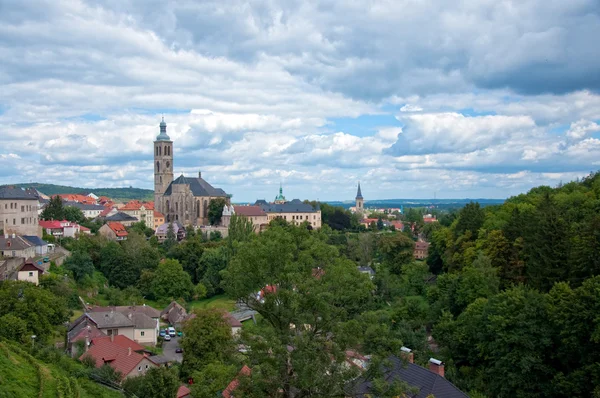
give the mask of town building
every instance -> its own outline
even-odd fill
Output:
[[[222,218],[222,224],[224,227],[228,227],[231,216],[235,214],[242,216],[252,222],[255,232],[258,233],[266,229],[267,225],[268,227],[269,219],[267,213],[259,206],[236,206],[230,205],[228,211],[224,208],[224,212]]]
[[[295,199],[289,202],[279,203],[268,203],[264,200],[258,200],[254,205],[261,208],[267,215],[267,222],[277,218],[283,219],[294,225],[300,225],[306,221],[313,229],[317,229],[321,228],[321,211],[318,207],[315,209],[310,204],[304,203],[298,199]]]
[[[36,253],[36,247],[31,243],[20,235],[4,233],[6,234],[0,236],[0,256],[7,257],[18,257],[27,259],[35,257]]]
[[[428,253],[429,243],[424,241],[417,241],[416,243],[415,241],[414,252],[414,258],[419,260],[423,260],[427,258],[428,257]]]
[[[364,212],[364,199],[362,195],[360,184],[360,182],[359,182],[356,196],[355,201],[355,208],[356,208],[355,212],[361,214],[361,216]]]
[[[154,202],[142,202],[135,200],[129,202],[125,205],[119,208],[119,212],[124,213],[130,216],[135,218],[136,220],[143,221],[147,227],[155,229],[154,228],[155,223],[154,218]]]
[[[135,329],[133,338],[136,342],[147,345],[155,345],[160,327],[160,311],[150,306],[144,304],[140,306],[112,306],[106,307],[98,306],[90,307],[86,310],[91,313],[96,312],[106,312],[113,311],[121,313],[125,315],[132,320]]]
[[[87,228],[75,223],[65,220],[60,221],[56,220],[40,220],[39,225],[45,230],[46,234],[54,236],[59,238],[62,237],[67,237],[76,238],[80,234],[91,234],[91,231]]]
[[[2,186],[0,189],[0,229],[6,233],[14,233],[22,235],[31,235],[42,236],[42,232],[38,224],[39,217],[38,212],[40,205],[38,193],[35,189],[27,189],[9,186]]]
[[[86,203],[74,202],[64,201],[62,206],[69,207],[73,207],[77,208],[82,211],[85,218],[92,219],[97,217],[105,210],[104,206],[93,203]]]
[[[430,214],[427,214],[423,215],[423,221],[425,224],[429,223],[433,223],[438,221],[436,217],[436,216]]]
[[[153,228],[155,230],[161,225],[165,223],[165,218],[163,214],[155,210],[154,209],[153,216],[154,220],[153,227],[150,228]],[[149,224],[148,227],[150,227]]]
[[[111,240],[118,241],[122,241],[127,239],[128,233],[124,225],[118,222],[108,222],[102,226],[99,230],[99,234]]]
[[[164,242],[167,238],[168,231],[170,225],[172,225],[175,236],[178,241],[180,241],[184,239],[186,235],[186,230],[179,222],[175,221],[176,222],[167,223],[163,224],[156,229],[155,235],[160,243]]]
[[[166,222],[178,221],[183,225],[201,226],[209,224],[208,215],[209,204],[213,199],[222,198],[229,204],[229,196],[222,189],[213,187],[198,172],[198,177],[186,177],[182,175],[174,180],[173,167],[174,149],[173,142],[167,134],[167,126],[163,119],[160,124],[160,133],[154,142],[154,163],[155,209],[165,215]]]
[[[41,239],[41,238],[37,236],[26,235],[22,237],[27,240],[30,243],[35,246],[35,251],[36,255],[42,256],[48,254],[49,250],[48,243]]]
[[[25,281],[33,283],[37,286],[39,285],[39,280],[41,275],[45,272],[44,269],[33,262],[29,261],[24,264],[19,268],[17,272],[16,279],[20,281]]]
[[[104,221],[107,222],[115,222],[120,223],[125,226],[128,227],[134,224],[135,223],[140,222],[138,218],[124,212],[120,211],[117,212],[111,215],[104,217]]]
[[[140,353],[145,349],[130,339],[122,336],[98,337],[91,340],[90,344],[85,353],[81,355],[79,359],[82,360],[86,357],[94,358],[96,367],[101,367],[107,364],[122,375],[123,379],[144,375],[150,369],[158,366],[150,360],[148,355]]]

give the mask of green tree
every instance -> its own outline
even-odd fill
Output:
[[[95,269],[91,258],[88,253],[78,251],[74,251],[65,261],[63,265],[64,269],[72,272],[73,276],[76,281],[81,281],[84,277],[88,276],[92,276]]]
[[[184,336],[181,341],[181,345],[184,351],[184,357],[181,372],[181,377],[187,377],[198,371],[202,371],[204,367],[212,363],[228,363],[235,352],[235,346],[231,331],[231,328],[225,319],[223,311],[216,309],[196,309],[194,312],[195,317],[188,320],[183,326]]]
[[[180,263],[176,260],[164,260],[159,264],[157,269],[151,274],[151,292],[156,299],[175,299],[182,298],[188,301],[194,291],[194,287],[189,274],[184,271]]]
[[[210,200],[208,211],[208,216],[210,225],[216,225],[220,224],[222,216],[223,208],[226,204],[226,200],[223,198],[215,198]]]
[[[402,266],[409,263],[413,260],[414,242],[403,234],[401,233],[395,233],[391,234],[386,234],[381,236],[378,243],[378,249],[385,266],[389,269],[391,273],[398,275],[401,274]]]
[[[123,383],[123,389],[130,394],[134,394],[139,397],[174,398],[176,398],[180,383],[177,376],[172,369],[168,369],[164,367],[153,367],[148,370],[145,375],[125,379]]]
[[[252,221],[246,217],[242,215],[235,214],[231,216],[230,223],[228,229],[228,242],[240,242],[247,241],[251,239],[254,233],[254,227]]]
[[[211,362],[203,366],[202,370],[192,372],[192,377],[195,383],[191,386],[192,396],[200,398],[213,398],[218,396],[237,375],[237,369],[235,365],[229,365],[219,362]]]
[[[64,218],[69,221],[81,224],[81,223],[85,223],[86,219],[83,213],[79,208],[72,206],[65,206],[64,209]]]
[[[168,225],[168,227],[165,241],[163,243],[163,248],[168,252],[177,242],[177,236],[175,235],[173,223],[171,221]]]
[[[485,220],[485,214],[479,203],[471,202],[459,211],[458,217],[454,225],[454,228],[456,236],[463,235],[465,232],[470,231],[472,237],[476,237]]]
[[[209,297],[213,296],[222,292],[221,281],[221,272],[228,266],[228,253],[225,247],[221,247],[205,249],[199,262],[197,278],[207,289],[206,295]]]
[[[65,210],[63,206],[62,198],[57,195],[52,197],[42,212],[40,218],[44,220],[65,220]]]
[[[12,314],[8,313],[0,317],[0,337],[9,340],[13,340],[21,343],[25,343],[29,339],[28,326],[26,321]]]

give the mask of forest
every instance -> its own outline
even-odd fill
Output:
[[[66,242],[73,255],[41,280],[41,288],[24,287],[23,283],[0,283],[0,338],[23,341],[35,332],[40,346],[53,342],[71,311],[78,309],[78,295],[112,305],[150,302],[159,308],[174,299],[182,303],[223,294],[257,311],[256,323],[246,322],[239,337],[233,338],[219,310],[196,310],[196,318],[184,326],[184,363],[166,378],[195,381],[192,390],[195,397],[214,397],[237,375],[240,393],[248,397],[348,396],[360,371],[344,366],[349,351],[370,357],[370,366],[361,377],[372,379],[373,396],[394,396],[412,393],[410,385],[385,382],[381,371],[390,355],[399,355],[402,345],[413,349],[416,363],[425,366],[431,356],[445,362],[446,378],[472,397],[579,397],[600,396],[600,263],[600,173],[555,188],[541,186],[496,206],[483,207],[473,202],[453,213],[442,216],[437,223],[418,223],[419,214],[411,210],[404,215],[405,231],[373,228],[360,230],[344,209],[325,208],[336,229],[326,223],[319,231],[274,220],[266,231],[255,235],[250,222],[243,217],[233,216],[227,239],[216,235],[208,239],[189,230],[186,239],[178,243],[172,236],[160,245],[143,224],[134,225],[126,242],[112,242],[95,235]],[[431,242],[427,261],[413,260],[414,241],[419,238]],[[370,266],[376,271],[373,278],[359,272],[357,266]],[[146,389],[142,382],[129,388]],[[251,372],[239,373],[245,365]],[[32,298],[21,301],[19,294]],[[414,232],[408,227],[414,221]]]

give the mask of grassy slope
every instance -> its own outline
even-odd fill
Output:
[[[190,308],[194,309],[197,308],[216,308],[223,309],[227,311],[233,311],[235,308],[235,301],[228,298],[224,295],[219,295],[206,299],[189,302]]]
[[[72,377],[57,366],[46,364],[30,356],[21,348],[14,343],[0,341],[0,397],[63,397],[71,397],[90,398],[94,397],[103,398],[122,398],[120,393],[101,386],[86,379]]]
[[[69,193],[74,194],[92,192],[98,196],[106,196],[119,201],[128,201],[133,199],[144,200],[153,200],[154,196],[153,197],[154,192],[152,190],[128,187],[130,188],[84,188],[38,183],[25,183],[21,184],[10,184],[12,185],[22,187],[32,187],[49,196],[57,194],[65,194]]]

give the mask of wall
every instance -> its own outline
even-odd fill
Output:
[[[157,367],[157,365],[150,361],[146,358],[145,358],[141,360],[129,374],[125,376],[126,378],[135,377],[142,375],[144,375],[150,368]],[[141,371],[138,370],[139,367],[141,367]]]
[[[39,286],[39,272],[37,271],[19,271],[18,274],[17,279],[20,281],[25,281],[33,283],[37,286],[38,284]],[[28,276],[31,272],[32,276]]]
[[[321,211],[305,213],[298,212],[290,213],[268,213],[268,222],[276,218],[282,218],[290,223],[297,225],[301,225],[304,221],[308,221],[313,228],[317,229],[321,228]]]
[[[26,200],[2,199],[0,202],[0,228],[9,233],[16,233],[22,235],[31,235],[42,236],[42,231],[38,224],[38,214],[39,202],[36,200]]]
[[[155,345],[157,340],[157,333],[155,327],[150,329],[134,329],[134,336],[133,340],[141,344],[148,345]],[[141,336],[141,332],[144,332],[144,336]]]

